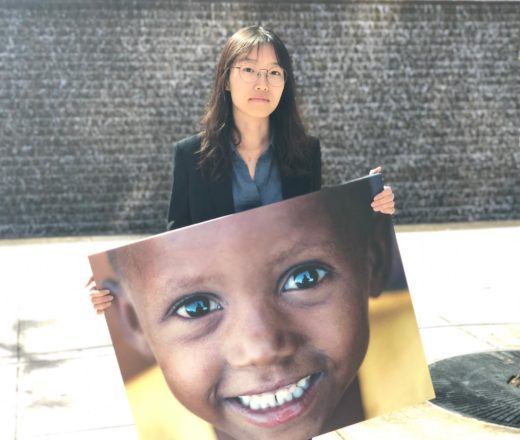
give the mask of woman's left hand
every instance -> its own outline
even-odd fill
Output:
[[[373,200],[371,204],[372,207],[375,212],[380,212],[386,214],[394,214],[395,212],[394,194],[390,186],[384,186],[384,190],[376,195]],[[381,173],[381,167],[377,167],[377,168],[370,170],[370,174]]]

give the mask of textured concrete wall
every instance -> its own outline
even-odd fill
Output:
[[[4,237],[100,233],[157,232],[164,230],[171,180],[171,147],[174,142],[195,132],[207,99],[218,54],[226,39],[239,27],[259,23],[277,30],[293,54],[302,107],[311,134],[318,135],[322,141],[325,184],[333,184],[365,174],[372,165],[383,164],[386,181],[392,184],[397,195],[397,223],[411,223],[520,218],[519,195],[519,44],[520,2],[378,2],[236,1],[222,2],[188,1],[34,1],[0,1],[0,235]]]

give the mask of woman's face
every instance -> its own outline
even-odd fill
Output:
[[[340,242],[326,216],[319,216],[320,205],[311,197],[280,207],[275,204],[150,240],[133,258],[139,271],[128,275],[125,285],[132,286],[131,296],[141,325],[171,390],[178,400],[195,414],[237,439],[273,439],[302,440],[321,433],[326,420],[333,413],[345,390],[355,377],[366,351],[368,340],[367,307],[368,295],[363,256],[349,254],[349,243]]]
[[[263,119],[268,117],[277,107],[283,92],[284,84],[273,86],[267,80],[267,72],[271,69],[275,67],[281,70],[281,67],[278,62],[274,48],[271,44],[264,43],[252,50],[245,56],[238,58],[233,64],[229,74],[229,82],[226,88],[231,94],[233,106],[233,113],[235,117],[242,118],[246,117]],[[259,69],[268,69],[261,71],[260,77],[251,83],[245,82],[241,77],[239,71],[238,66],[253,68],[258,72]],[[278,73],[277,72],[272,72],[272,76]],[[256,98],[263,98],[263,100],[255,99]]]

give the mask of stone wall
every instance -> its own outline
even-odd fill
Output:
[[[171,155],[173,142],[197,132],[220,50],[227,38],[243,25],[260,24],[273,29],[285,42],[293,56],[301,106],[310,133],[322,139],[324,184],[334,184],[365,174],[371,167],[382,164],[385,180],[393,185],[397,198],[396,223],[412,223],[519,219],[519,92],[520,2],[398,1],[390,2],[284,1],[106,1],[0,1],[0,237],[6,237],[161,232],[165,227],[171,181]]]

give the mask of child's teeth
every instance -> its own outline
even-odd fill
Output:
[[[297,385],[305,390],[309,387],[310,383],[310,377],[308,376],[298,381]]]
[[[274,393],[265,393],[258,395],[253,395],[239,396],[239,400],[244,406],[248,406],[253,410],[272,408],[283,405],[284,403],[292,401],[294,399],[298,399],[303,396],[303,395],[310,385],[310,375],[296,382],[298,384],[291,384],[280,389]]]
[[[266,393],[266,394],[261,395],[260,400],[260,405],[261,409],[266,409],[271,406],[271,400],[275,401],[274,400],[274,395],[270,395]],[[276,404],[276,402],[273,403]]]
[[[251,409],[256,410],[260,409],[260,396],[251,396],[251,401],[250,399],[249,405]]]
[[[283,404],[286,400],[286,399],[289,394],[290,393],[286,390],[281,390],[277,392],[276,393],[276,399],[278,403],[279,404]]]
[[[273,408],[277,406],[277,404],[276,399],[274,394],[268,394],[270,395],[265,395],[267,396],[263,398],[266,399],[266,400],[269,406]]]
[[[294,391],[292,391],[292,395],[296,398],[300,398],[303,395],[304,391],[303,389],[299,387],[295,387]]]
[[[242,404],[248,406],[252,398],[250,397],[252,396],[239,396],[239,400],[240,400]]]

